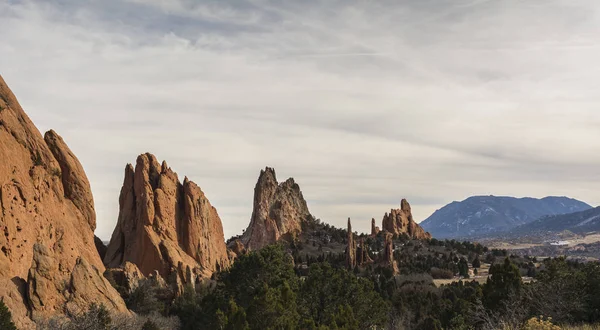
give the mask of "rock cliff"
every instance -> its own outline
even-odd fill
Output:
[[[254,193],[254,206],[250,224],[242,236],[241,240],[244,246],[250,250],[256,250],[275,242],[285,235],[296,235],[302,231],[302,223],[311,217],[305,200],[299,187],[292,178],[280,184],[277,181],[274,169],[268,167],[261,172]]]
[[[137,159],[135,168],[130,164],[126,166],[124,181],[119,200],[120,210],[117,224],[108,247],[104,261],[108,268],[116,268],[127,262],[135,264],[146,277],[156,270],[165,279],[175,277],[182,282],[191,281],[191,285],[200,277],[210,277],[213,272],[229,266],[230,261],[225,244],[222,224],[217,212],[200,188],[186,177],[182,184],[174,172],[165,163],[159,164],[154,155],[148,153],[140,155]]]
[[[62,139],[55,131],[50,131],[43,137],[23,110],[1,76],[0,79],[0,233],[0,297],[10,309],[19,328],[26,329],[35,327],[31,319],[45,318],[86,309],[91,302],[102,303],[115,312],[128,313],[122,299],[102,275],[104,267],[94,244],[94,231],[96,223],[93,199],[89,183],[82,166]]]
[[[386,231],[395,235],[406,234],[413,239],[431,239],[431,235],[421,228],[413,219],[410,205],[404,198],[401,202],[401,209],[392,209],[389,214],[385,213],[382,223],[382,230]]]

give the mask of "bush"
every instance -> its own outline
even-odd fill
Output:
[[[452,279],[454,278],[454,274],[451,270],[447,269],[442,269],[433,267],[430,271],[432,278],[437,279]]]
[[[542,317],[538,318],[532,318],[527,321],[522,330],[561,330],[561,327],[554,325],[551,321],[551,319],[544,320],[544,319],[545,318]]]
[[[176,330],[180,328],[180,320],[176,317],[165,317],[157,313],[153,313],[145,316],[136,315],[118,314],[110,315],[106,308],[102,305],[91,304],[89,310],[75,316],[70,319],[66,317],[62,316],[55,317],[48,320],[37,320],[37,329],[42,330],[79,330],[83,329],[88,330],[118,330],[122,329],[137,330],[171,329]]]
[[[125,300],[127,307],[131,310],[141,315],[147,315],[155,312],[165,314],[166,310],[165,300],[171,300],[172,296],[171,290],[167,288],[162,288],[157,285],[156,282],[150,279],[140,280],[139,284]]]

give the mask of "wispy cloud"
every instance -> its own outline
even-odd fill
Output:
[[[0,36],[0,70],[40,130],[53,128],[61,133],[81,160],[91,180],[98,210],[98,235],[108,238],[116,220],[118,195],[125,163],[134,161],[137,154],[150,151],[201,186],[221,214],[227,236],[242,232],[251,214],[253,185],[262,166],[275,166],[280,179],[296,176],[315,215],[341,227],[348,216],[355,218],[358,230],[368,230],[371,216],[379,220],[387,209],[397,206],[403,196],[411,200],[418,220],[447,202],[476,194],[533,195],[567,195],[600,205],[597,189],[600,176],[599,86],[600,82],[600,3],[591,0],[475,1],[471,0],[367,1],[216,1],[108,0],[99,2],[57,1],[0,1],[0,19],[5,30]]]

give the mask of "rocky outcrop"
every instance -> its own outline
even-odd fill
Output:
[[[136,265],[130,262],[125,262],[121,267],[115,268],[107,269],[105,275],[108,278],[112,279],[117,286],[122,288],[126,292],[130,294],[138,287],[141,281],[145,279],[145,277]]]
[[[142,273],[147,276],[156,270],[165,279],[176,277],[185,283],[186,269],[190,269],[191,278],[209,277],[216,271],[229,266],[230,261],[225,244],[222,224],[217,212],[200,188],[186,177],[181,184],[177,176],[164,161],[161,165],[152,154],[142,154],[137,159],[135,170],[130,163],[125,167],[125,177],[119,200],[120,210],[117,224],[112,236],[104,261],[109,268],[116,268],[128,261],[138,266]]]
[[[423,230],[414,220],[412,214],[410,205],[404,198],[401,202],[401,209],[392,209],[389,214],[385,213],[382,223],[382,229],[395,235],[406,234],[413,239],[431,239],[431,235]]]
[[[374,218],[372,218],[371,227],[371,236],[378,236],[376,235],[380,232],[380,228],[376,226],[376,222]]]
[[[87,308],[90,302],[100,301],[116,312],[125,312],[125,304],[118,294],[110,285],[106,286],[101,274],[104,268],[94,244],[95,212],[90,186],[80,163],[62,139],[53,131],[47,132],[45,140],[27,116],[2,78],[0,76],[0,161],[0,244],[0,297],[10,309],[19,329],[28,329],[34,327],[31,317],[42,317],[46,318],[65,313],[69,310]]]
[[[237,239],[230,243],[229,248],[231,251],[235,256],[239,256],[246,253],[246,249],[239,239]]]
[[[268,167],[261,172],[254,193],[254,206],[250,224],[242,236],[241,240],[245,247],[250,250],[256,250],[273,243],[277,241],[285,235],[290,235],[294,236],[301,232],[302,227],[302,223],[307,221],[311,215],[299,187],[292,178],[280,184],[277,181],[274,169]]]
[[[358,242],[357,242],[352,231],[351,221],[349,217],[348,221],[347,238],[347,246],[345,251],[346,255],[346,265],[347,269],[352,270],[356,267],[362,267],[373,262],[368,252],[368,248],[365,243],[364,238],[360,238]]]
[[[353,270],[357,265],[356,251],[357,249],[356,242],[354,238],[354,234],[352,231],[351,220],[352,219],[348,218],[347,233],[347,237],[346,260],[346,266],[349,270]]]

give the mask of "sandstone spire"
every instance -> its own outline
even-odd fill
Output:
[[[380,232],[380,228],[376,226],[376,222],[374,218],[372,218],[371,229],[371,236],[375,236]]]
[[[295,182],[292,177],[279,185],[276,177],[274,169],[268,167],[261,172],[254,191],[254,206],[250,224],[242,236],[241,240],[244,246],[250,250],[256,250],[273,243],[288,234],[293,236],[298,234],[302,229],[302,223],[307,221],[311,216],[299,186]]]
[[[346,251],[346,264],[347,268],[351,270],[355,268],[357,264],[356,255],[356,243],[354,237],[354,235],[352,231],[351,220],[352,219],[348,218],[347,241],[348,243]]]
[[[401,200],[401,209],[392,209],[389,214],[385,213],[382,223],[382,229],[392,234],[397,235],[405,233],[412,239],[431,239],[431,235],[423,230],[413,219],[410,204],[404,199]]]
[[[386,232],[385,235],[384,258],[383,260],[384,264],[392,270],[394,274],[398,274],[399,272],[398,266],[396,261],[394,259],[393,237],[393,233]]]
[[[224,240],[222,224],[216,210],[210,203],[200,188],[186,177],[181,185],[177,176],[165,162],[159,164],[154,155],[148,153],[138,156],[135,169],[129,163],[126,167],[124,181],[119,200],[120,210],[117,224],[108,247],[104,261],[108,267],[115,268],[128,261],[138,266],[143,275],[147,276],[157,270],[162,277],[167,278],[177,272],[181,280],[185,280],[185,271],[188,266],[193,277],[208,277],[214,272],[230,264]]]
[[[114,311],[128,313],[122,299],[102,275],[104,268],[94,244],[95,212],[89,183],[80,163],[62,139],[53,131],[47,132],[44,139],[22,108],[2,78],[0,76],[0,160],[0,230],[3,234],[0,238],[0,297],[12,312],[15,321],[20,329],[34,328],[32,318],[46,318],[87,308],[91,302],[101,303]]]

